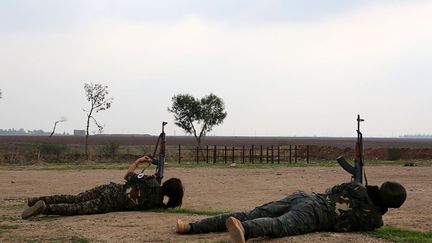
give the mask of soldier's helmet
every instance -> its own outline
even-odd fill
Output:
[[[399,183],[398,182],[386,181],[381,185],[380,190],[380,196],[384,204],[389,208],[398,208],[405,202],[407,195],[405,188]]]

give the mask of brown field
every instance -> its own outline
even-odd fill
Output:
[[[204,139],[202,143],[203,150],[210,149],[210,153],[203,153],[212,155],[212,149],[217,146],[219,162],[229,158],[223,158],[224,155],[229,157],[232,155],[231,151],[236,147],[236,161],[248,161],[249,155],[249,149],[253,148],[256,161],[259,157],[276,155],[281,147],[282,160],[288,160],[287,154],[298,156],[301,160],[307,158],[314,160],[333,160],[342,154],[348,159],[354,157],[355,138],[339,137],[252,137],[242,136],[238,137],[222,136],[209,136]],[[0,162],[24,163],[28,161],[61,161],[66,162],[85,160],[84,151],[85,138],[81,136],[55,136],[51,138],[44,136],[0,136]],[[89,138],[90,160],[101,162],[108,161],[128,161],[141,154],[152,152],[158,137],[149,135],[94,135]],[[427,160],[432,158],[432,139],[428,138],[364,138],[364,152],[366,160]],[[179,162],[179,145],[181,145],[181,161],[196,161],[195,142],[193,136],[167,136],[167,162]],[[57,145],[64,144],[68,146],[69,150],[62,154],[38,152],[40,144],[50,144]],[[100,148],[105,148],[110,144],[118,145],[120,149],[116,152],[115,157],[112,153],[104,154]],[[244,155],[247,159],[239,158]],[[204,156],[199,156],[202,161]]]
[[[75,194],[95,186],[111,182],[122,182],[123,170],[107,170],[55,171],[41,170],[29,167],[23,170],[12,170],[0,167],[0,225],[11,225],[10,229],[0,229],[0,242],[37,240],[42,241],[66,241],[72,237],[82,237],[98,242],[229,242],[228,233],[217,233],[197,235],[178,235],[174,232],[176,219],[197,220],[206,217],[197,215],[149,212],[118,212],[96,215],[61,217],[37,217],[32,220],[20,220],[20,213],[24,209],[25,197],[58,194]],[[349,177],[340,167],[285,167],[261,169],[239,168],[179,168],[167,167],[165,173],[166,177],[178,177],[182,179],[186,188],[183,208],[211,211],[226,211],[247,210],[269,201],[281,198],[288,194],[298,190],[321,192],[329,186],[347,181]],[[366,167],[369,184],[379,184],[386,180],[398,180],[406,186],[408,193],[407,202],[399,209],[390,210],[384,217],[384,223],[403,228],[432,231],[432,186],[432,167],[376,166]],[[299,236],[274,239],[261,238],[251,241],[290,242],[385,242],[381,240],[367,237],[362,234],[321,232]]]
[[[356,137],[263,137],[241,136],[208,136],[203,139],[203,145],[217,145],[238,146],[261,145],[265,146],[272,145],[276,146],[281,145],[305,145],[328,146],[341,148],[352,147],[355,145]],[[399,148],[422,149],[432,149],[432,138],[374,138],[364,137],[364,148]],[[94,135],[89,137],[89,144],[97,145],[109,142],[115,142],[124,145],[154,145],[157,140],[158,136],[150,135]],[[84,144],[85,140],[85,136],[54,136],[50,138],[43,136],[0,136],[0,143],[38,143],[50,141],[54,143],[75,144]],[[171,136],[167,133],[167,145],[176,145],[180,144],[185,145],[195,144],[194,136]]]

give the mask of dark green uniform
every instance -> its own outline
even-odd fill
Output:
[[[76,195],[57,195],[44,197],[40,197],[39,200],[44,200],[47,206],[43,214],[64,215],[79,215],[105,213],[107,212],[133,210],[143,210],[163,207],[163,196],[160,185],[154,177],[141,174],[129,173],[126,177],[126,184],[111,183],[106,185],[102,185]]]
[[[155,177],[151,176],[146,176],[142,174],[129,173],[126,177],[127,182],[124,186],[124,193],[126,196],[126,203],[125,208],[128,210],[144,210],[148,209],[161,208],[164,206],[163,201],[163,195],[161,187]]]
[[[226,231],[225,221],[230,216],[234,217],[241,221],[245,231],[245,239],[262,236],[279,237],[302,234],[319,231],[354,231],[371,230],[379,227],[383,225],[381,211],[372,201],[369,197],[366,188],[360,184],[352,183],[345,183],[327,190],[325,194],[309,194],[302,192],[297,192],[281,200],[271,202],[258,207],[248,212],[239,212],[221,215],[201,220],[191,224],[191,233],[202,233]]]

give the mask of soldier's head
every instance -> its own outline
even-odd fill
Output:
[[[386,181],[381,185],[380,190],[380,196],[383,203],[389,208],[398,208],[405,202],[407,195],[405,188],[400,184],[398,182]]]
[[[184,189],[181,180],[177,178],[170,178],[169,180],[165,181],[162,185],[162,191],[164,195],[169,197],[169,199],[166,205],[167,208],[171,208],[180,207],[182,203],[183,193],[184,195]]]

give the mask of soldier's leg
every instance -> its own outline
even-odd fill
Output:
[[[241,221],[243,221],[265,217],[277,217],[284,214],[290,210],[292,206],[292,202],[299,198],[302,198],[304,194],[302,193],[295,193],[281,200],[271,202],[258,207],[250,211],[246,212],[241,212],[229,213],[216,216],[204,219],[190,224],[191,228],[190,233],[197,233],[220,232],[228,230],[225,225],[226,218],[233,217]]]
[[[44,210],[43,214],[50,215],[82,215],[93,214],[104,213],[109,211],[100,199],[93,199],[95,200],[84,201],[86,202],[74,203],[49,204],[46,205],[46,209]]]
[[[326,207],[308,199],[302,202],[297,202],[298,204],[293,207],[290,211],[278,217],[274,218],[269,217],[265,218],[261,218],[245,221],[241,223],[245,231],[245,239],[263,236],[274,237],[280,237],[292,235],[296,235],[319,231],[330,229],[333,221],[332,219],[332,215]]]
[[[44,196],[42,197],[29,199],[28,201],[29,207],[31,203],[34,202],[33,204],[39,200],[42,200],[47,204],[72,203],[76,203],[83,202],[96,199],[100,197],[101,193],[109,186],[107,185],[102,185],[83,192],[76,195],[60,195]]]

